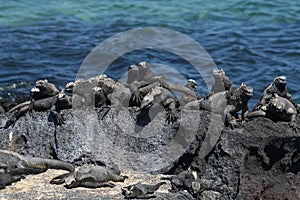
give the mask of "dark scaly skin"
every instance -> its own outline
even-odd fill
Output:
[[[175,113],[176,103],[175,97],[171,91],[166,88],[158,86],[153,89],[144,97],[142,102],[141,105],[141,109],[144,110],[148,110],[154,107],[154,108],[157,106],[163,106],[165,110],[167,113],[166,121],[169,123],[171,123],[175,122],[177,118]]]
[[[189,89],[191,91],[195,93],[197,97],[189,95],[190,94],[183,93],[182,92],[181,97],[179,101],[180,101],[180,106],[183,106],[190,102],[201,99],[201,96],[196,94],[197,86],[197,84],[195,80],[191,79],[189,79],[186,84],[185,87]]]
[[[3,128],[7,128],[12,125],[22,116],[29,111],[35,110],[36,111],[50,111],[54,116],[55,120],[58,125],[60,125],[64,123],[64,121],[62,117],[58,112],[64,109],[70,109],[72,106],[72,101],[71,97],[66,95],[62,93],[59,93],[58,95],[35,101],[29,102],[25,102],[13,116],[8,120]]]
[[[223,70],[224,69],[218,70],[216,69],[215,71],[214,69],[212,74],[214,78],[215,82],[211,89],[211,94],[225,91],[228,91],[233,85],[232,81],[229,78],[225,73]]]
[[[297,118],[297,110],[295,106],[287,99],[283,97],[277,96],[279,95],[274,95],[269,101],[269,102],[265,107],[261,107],[260,110],[257,110],[250,113],[246,116],[247,118],[264,117],[268,118],[276,122],[277,121],[282,121],[289,122],[291,127],[294,131],[297,131],[296,116]]]
[[[168,82],[166,78],[162,75],[156,75],[150,68],[150,64],[146,62],[141,62],[137,65],[132,65],[130,70],[129,68],[129,72],[132,72],[133,75],[129,77],[136,77],[135,79],[131,78],[130,80],[134,80],[132,81],[131,82],[131,90],[137,105],[140,105],[143,96],[144,95],[140,94],[140,89],[146,86],[150,85],[154,83],[158,83],[163,87],[167,88],[170,90],[181,92],[186,94],[192,97],[196,98],[198,97],[195,93],[194,91],[190,90],[190,88],[173,83]]]
[[[243,84],[240,87],[240,88],[233,90],[229,90],[226,94],[227,101],[227,105],[225,108],[224,112],[225,120],[225,124],[230,122],[230,121],[233,115],[234,116],[237,118],[237,112],[242,111],[242,120],[246,119],[245,118],[245,115],[248,110],[248,103],[249,99],[253,96],[253,88],[250,87]]]
[[[268,85],[265,89],[263,93],[263,95],[260,100],[252,110],[253,111],[259,111],[262,106],[266,106],[274,95],[275,94],[276,94],[281,97],[288,99],[297,109],[299,113],[299,107],[295,102],[292,97],[287,91],[287,87],[286,84],[287,84],[285,76],[280,76],[275,78],[272,84]]]
[[[236,89],[231,88],[229,91],[227,91],[216,93],[208,97],[208,99],[203,99],[191,102],[187,104],[184,108],[186,109],[190,109],[205,110],[215,113],[220,114],[224,117],[225,123],[225,125],[229,125],[233,119],[232,117],[238,118],[237,112],[242,111],[242,120],[246,119],[245,118],[245,114],[248,110],[248,102],[251,97],[252,97],[253,93],[253,88],[250,87],[243,84],[242,84],[240,88]]]
[[[49,182],[52,184],[61,184],[65,183],[65,187],[68,188],[73,188],[82,186],[83,187],[93,188],[104,187],[114,187],[115,185],[109,181],[120,182],[124,182],[125,179],[129,177],[125,176],[121,176],[120,174],[120,170],[116,167],[110,168],[110,169],[102,166],[98,166],[90,165],[92,166],[87,166],[79,168],[77,171],[71,172],[70,173],[61,175],[56,177]]]
[[[69,171],[73,171],[74,170],[74,166],[72,164],[65,162],[57,160],[42,158],[36,157],[24,156],[15,152],[7,150],[0,149],[0,163],[5,164],[11,169],[18,168],[25,168],[46,169],[60,169]]]
[[[127,186],[122,188],[122,194],[124,195],[125,199],[146,199],[155,198],[156,196],[154,193],[155,191],[159,189],[160,186],[166,184],[165,182],[159,182],[159,183],[152,185],[139,183]]]
[[[0,189],[5,189],[6,186],[11,185],[11,184],[21,180],[23,178],[25,178],[25,175],[36,174],[42,173],[46,171],[48,169],[44,169],[26,168],[18,168],[14,169],[10,169],[9,171],[7,170],[0,169]]]
[[[12,108],[8,111],[10,113],[20,109],[21,108],[29,103],[33,104],[33,102],[39,100],[44,99],[58,95],[60,91],[57,86],[52,83],[48,82],[48,80],[44,79],[46,80],[40,80],[36,81],[35,86],[35,87],[31,89],[30,94],[31,98],[32,97],[31,101],[27,101],[16,106]]]
[[[188,170],[182,172],[177,175],[175,175],[171,177],[171,181],[172,191],[175,192],[182,190],[187,190],[191,195],[194,192],[192,187],[192,183],[196,181],[196,179],[192,172]]]
[[[40,80],[36,81],[35,86],[35,88],[31,89],[30,94],[33,99],[36,100],[44,99],[50,97],[57,95],[60,91],[57,86],[52,83],[48,82],[48,80],[44,79],[46,80]]]
[[[98,75],[100,76],[93,77],[87,80],[76,80],[78,81],[68,83],[65,88],[65,91],[79,96],[83,99],[83,106],[79,107],[98,107],[106,105],[113,105],[119,107],[129,101],[131,94],[127,83],[123,83],[118,81],[113,80],[105,75]]]
[[[43,158],[24,156],[15,152],[11,151],[5,150],[0,149],[0,189],[4,189],[8,185],[14,182],[18,181],[26,175],[31,174],[36,174],[44,172],[48,169],[60,169],[70,171],[74,171],[74,166],[66,162],[55,160]]]

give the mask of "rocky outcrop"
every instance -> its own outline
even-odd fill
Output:
[[[212,199],[300,199],[300,134],[295,132],[290,128],[288,123],[282,122],[275,123],[265,118],[257,118],[250,121],[233,130],[225,128],[218,134],[214,135],[218,141],[214,147],[204,158],[200,150],[202,145],[207,145],[204,140],[213,119],[211,113],[204,111],[178,111],[178,122],[171,124],[165,124],[165,113],[159,113],[146,127],[136,127],[134,120],[138,112],[132,108],[126,109],[111,109],[105,116],[106,110],[96,111],[92,109],[82,110],[70,110],[62,111],[66,119],[66,125],[55,127],[48,113],[36,112],[21,117],[13,127],[1,130],[0,139],[1,148],[8,148],[27,155],[49,158],[56,158],[79,165],[86,163],[116,163],[122,171],[157,174],[159,173],[176,174],[189,168],[197,172],[202,184],[199,191],[193,198]],[[169,194],[180,198],[192,198],[190,194],[180,192],[175,194]],[[1,115],[0,124],[3,125],[8,116]]]
[[[121,170],[130,170],[154,173],[167,173],[181,157],[187,152],[194,154],[201,141],[205,135],[209,124],[209,113],[196,111],[191,111],[179,113],[181,119],[175,124],[169,124],[165,123],[165,117],[164,113],[159,113],[146,127],[136,127],[134,120],[138,112],[133,109],[125,109],[119,110],[113,108],[105,115],[106,111],[96,111],[92,109],[82,110],[67,110],[63,112],[67,122],[62,126],[54,126],[48,113],[36,112],[21,117],[13,127],[1,130],[1,145],[4,149],[9,147],[9,134],[16,143],[20,137],[26,138],[27,143],[24,147],[20,148],[18,143],[10,146],[16,146],[15,151],[41,157],[51,157],[70,162],[79,164],[90,161],[100,161],[107,164],[112,163],[119,165]],[[2,117],[1,124],[5,123],[6,117]]]

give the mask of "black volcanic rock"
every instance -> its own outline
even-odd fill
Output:
[[[121,171],[138,171],[150,173],[160,173],[177,174],[184,170],[191,169],[197,172],[201,182],[209,183],[210,187],[202,187],[199,193],[194,195],[194,198],[205,199],[300,199],[300,194],[300,133],[296,133],[289,127],[288,123],[282,122],[275,123],[268,119],[262,118],[253,119],[233,130],[225,127],[219,134],[210,135],[209,141],[217,141],[212,150],[208,149],[205,158],[200,150],[203,145],[209,146],[205,137],[209,129],[212,121],[221,118],[204,111],[178,111],[178,122],[170,125],[165,123],[165,113],[160,113],[145,127],[140,132],[136,133],[134,120],[139,112],[132,108],[116,109],[112,108],[104,117],[105,112],[91,109],[83,110],[72,110],[62,111],[66,119],[66,125],[55,127],[47,113],[34,112],[21,117],[13,127],[1,130],[0,139],[1,148],[11,148],[20,153],[49,158],[53,157],[80,165],[87,163],[104,163],[109,164],[114,163],[120,166]],[[179,193],[160,196],[156,199],[179,196],[183,199],[191,194]],[[2,115],[0,119],[0,125],[4,124],[8,116]],[[9,135],[12,135],[13,142],[9,142]]]
[[[209,124],[209,118],[210,114],[206,112],[193,111],[179,112],[178,114],[180,119],[174,124],[169,124],[165,123],[165,113],[160,113],[153,119],[151,123],[144,127],[139,132],[135,132],[135,123],[134,118],[138,113],[133,109],[125,109],[117,110],[113,108],[103,117],[106,111],[99,111],[91,109],[83,110],[67,110],[63,112],[67,122],[64,125],[55,127],[47,113],[39,112],[34,112],[31,114],[27,114],[19,119],[13,127],[1,130],[1,148],[7,148],[9,144],[9,135],[10,133],[14,141],[21,137],[26,138],[27,142],[26,147],[22,148],[13,148],[16,152],[42,157],[52,157],[77,164],[84,164],[84,159],[88,162],[94,162],[98,161],[108,164],[113,163],[119,165],[121,170],[134,170],[152,173],[165,173],[172,169],[174,166],[184,154],[194,154],[204,137]],[[1,124],[4,124],[7,118],[2,115]]]

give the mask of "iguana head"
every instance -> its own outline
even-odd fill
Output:
[[[277,112],[281,112],[285,109],[285,105],[284,104],[280,99],[275,97],[276,98],[272,98],[269,103],[269,109]]]
[[[186,86],[190,89],[194,91],[198,90],[197,89],[197,82],[193,79],[189,79],[187,82]]]
[[[225,76],[225,73],[223,69],[218,70],[220,69],[214,69],[212,73],[213,76],[215,80],[218,80]]]
[[[242,94],[249,98],[251,98],[253,95],[253,88],[249,86],[245,85],[247,84],[242,83],[240,87],[240,92],[241,90]]]
[[[157,97],[158,96],[162,93],[162,91],[160,87],[157,87],[155,88],[143,98],[143,100],[141,104],[141,108],[143,109],[143,108],[147,109],[149,108],[156,103],[157,103],[158,100]]]
[[[59,102],[60,107],[67,107],[71,106],[72,100],[72,98],[71,97],[67,95],[63,92],[63,91],[59,93],[57,98],[57,102]]]
[[[150,66],[148,62],[143,61],[143,62],[138,63],[138,66],[137,64],[139,71],[139,78],[142,80],[146,80],[154,76],[154,73],[151,71]]]
[[[68,188],[73,188],[77,186],[78,185],[79,185],[78,181],[76,181],[76,179],[73,174],[70,173],[65,179],[65,187]]]
[[[46,79],[42,80],[40,80],[36,81],[35,86],[37,88],[41,90],[42,91],[47,91],[51,92],[53,90],[58,90],[58,88],[52,83],[48,82],[48,80]]]
[[[131,83],[139,79],[139,70],[137,65],[130,65],[128,69],[128,74],[127,83]]]
[[[284,76],[280,76],[275,78],[273,83],[279,91],[284,91],[286,87],[286,82],[287,84],[286,77]]]
[[[46,79],[42,80],[40,80],[36,81],[35,86],[36,87],[38,88],[44,86],[46,84],[48,84],[48,80]]]
[[[136,188],[136,184],[134,185],[130,185],[126,187],[123,187],[122,190],[122,194],[127,198],[133,198],[137,196],[138,195],[143,195],[143,191],[137,187]]]
[[[104,80],[108,78],[107,75],[103,74],[100,74],[100,75],[93,77],[89,79],[88,80],[89,83],[98,82],[99,81]]]
[[[67,83],[64,90],[67,92],[72,93],[75,86],[75,82],[70,82],[68,83]]]
[[[34,94],[40,93],[40,89],[36,87],[32,88],[30,91],[30,95],[33,96],[34,96]]]
[[[138,67],[141,69],[144,69],[149,68],[149,63],[145,61],[140,62],[138,63]]]

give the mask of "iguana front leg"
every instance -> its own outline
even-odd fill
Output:
[[[166,110],[167,114],[166,121],[169,123],[174,123],[177,119],[175,112],[175,108],[176,104],[174,99],[173,98],[169,98],[164,102],[163,103],[163,104]]]
[[[225,119],[224,120],[224,124],[227,126],[231,126],[231,128],[233,128],[237,126],[238,126],[237,121],[234,119],[232,119],[232,115],[231,112],[233,112],[235,108],[233,105],[227,105],[224,110],[224,114],[223,115]]]
[[[245,120],[245,115],[247,115],[248,111],[248,106],[249,105],[245,106],[246,107],[242,109],[242,115],[241,113],[242,121],[243,123]]]
[[[141,103],[145,95],[146,96],[149,92],[150,94],[151,90],[158,86],[160,86],[160,83],[156,82],[148,84],[147,84],[143,86],[138,87],[139,83],[137,82],[135,82],[130,85],[130,90],[132,95],[131,100],[133,102],[131,106],[133,105],[137,106],[141,106]]]
[[[131,83],[129,87],[130,91],[132,95],[131,100],[132,103],[131,104],[138,106],[140,106],[141,102],[143,98],[142,94],[141,93],[138,88],[137,81],[135,81]]]
[[[54,104],[50,110],[50,116],[53,116],[54,124],[57,125],[61,125],[65,124],[65,119],[63,115],[64,114],[62,114],[58,111],[57,110],[55,105]]]
[[[296,122],[297,114],[293,114],[291,117],[291,122],[289,124],[293,131],[296,132],[298,131],[298,127]]]

